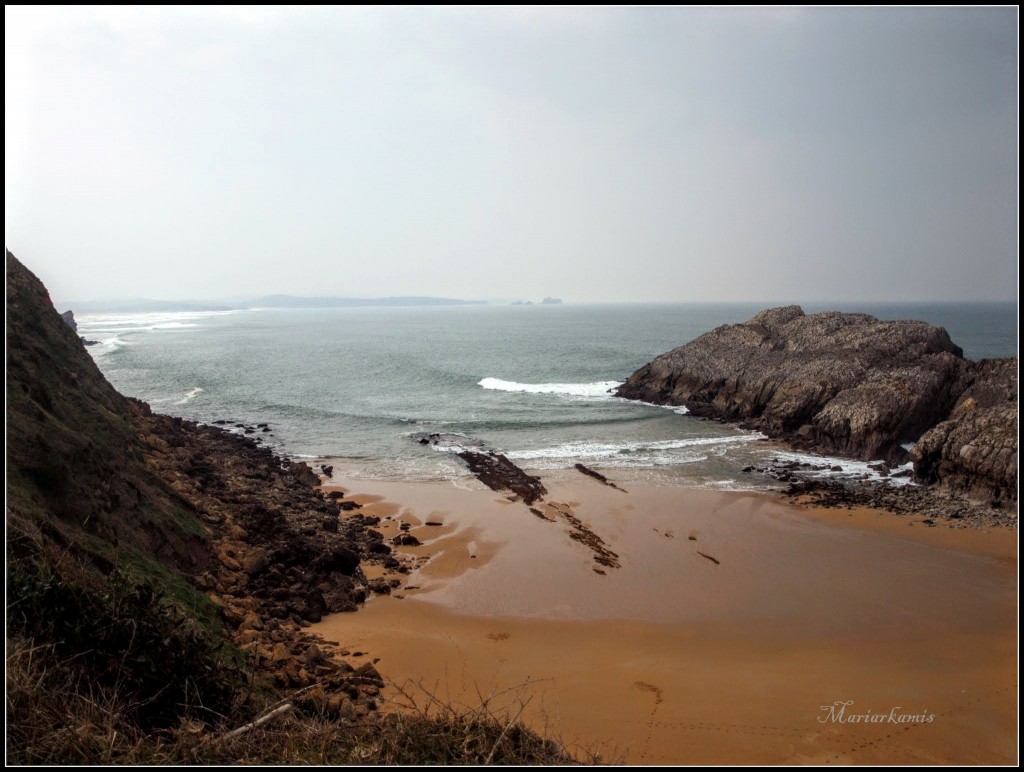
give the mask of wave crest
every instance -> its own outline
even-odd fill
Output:
[[[618,459],[623,460],[632,456],[637,461],[641,460],[636,456],[646,456],[645,460],[650,461],[650,456],[669,451],[676,451],[690,449],[712,450],[737,443],[747,443],[763,439],[764,435],[757,432],[745,435],[644,442],[640,441],[615,443],[583,442],[570,443],[548,448],[507,452],[509,459],[527,460],[545,458],[552,459],[557,458]],[[707,457],[703,456],[689,460],[703,460]]]
[[[605,381],[589,383],[546,383],[534,384],[513,382],[491,377],[486,377],[477,383],[484,389],[533,394],[554,394],[568,396],[595,398],[611,397],[610,391],[621,385],[624,381]]]

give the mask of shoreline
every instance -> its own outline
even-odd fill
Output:
[[[497,689],[510,701],[530,698],[522,719],[535,728],[553,728],[570,741],[631,763],[885,763],[1011,763],[1016,757],[1016,530],[923,528],[910,516],[880,516],[879,511],[825,510],[787,502],[781,496],[630,484],[621,492],[582,476],[544,480],[551,491],[541,516],[493,491],[454,484],[328,480],[324,490],[343,488],[364,515],[382,516],[380,529],[388,540],[405,531],[424,544],[394,547],[409,567],[389,596],[375,596],[356,614],[331,615],[309,630],[372,654],[383,677],[392,684],[413,683],[468,704]],[[933,722],[906,724],[819,722],[822,706],[853,699],[849,710],[930,712]],[[598,567],[586,545],[571,537],[563,511],[570,512],[615,551],[621,567]]]

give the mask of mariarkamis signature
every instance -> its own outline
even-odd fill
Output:
[[[930,723],[934,721],[936,716],[926,710],[914,713],[904,712],[902,706],[893,706],[887,711],[853,710],[854,700],[841,701],[837,700],[831,705],[823,705],[820,709],[823,715],[816,717],[819,723],[839,723],[843,724],[864,723],[894,723],[898,724],[919,723]]]

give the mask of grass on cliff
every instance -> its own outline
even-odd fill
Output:
[[[404,698],[399,709],[383,714],[355,714],[334,719],[298,700],[263,698],[263,715],[275,714],[274,718],[256,726],[251,712],[244,721],[236,716],[221,716],[208,724],[187,717],[166,728],[143,730],[131,719],[138,709],[114,688],[97,685],[73,659],[61,658],[52,646],[33,645],[22,638],[7,638],[7,760],[12,764],[233,764],[459,765],[474,764],[560,765],[601,762],[595,754],[572,754],[564,745],[524,728],[518,721],[519,710],[494,710],[485,699],[477,708],[453,708],[430,697],[417,703]]]

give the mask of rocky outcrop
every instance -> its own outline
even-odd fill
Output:
[[[496,452],[480,452],[464,450],[455,454],[464,461],[472,473],[482,482],[494,491],[510,491],[513,499],[522,500],[528,507],[548,493],[540,479],[525,472],[514,464],[505,456]]]
[[[948,417],[923,435],[911,452],[917,478],[922,481],[936,484],[977,497],[984,497],[997,506],[1016,501],[1018,478],[1017,454],[1018,448],[1017,404],[1018,392],[1018,360],[1014,358],[969,363],[967,370],[973,380],[960,396]]]
[[[916,455],[919,477],[999,499],[1016,498],[1016,359],[995,366],[967,361],[943,328],[916,321],[882,321],[865,314],[826,312],[806,316],[798,305],[764,310],[743,324],[722,326],[652,361],[633,374],[617,392],[619,396],[658,404],[685,405],[693,415],[738,423],[807,450],[902,463],[908,459],[907,447],[920,440]]]

